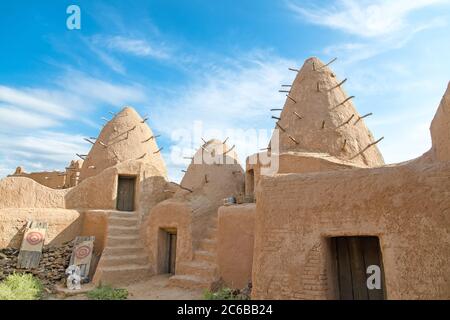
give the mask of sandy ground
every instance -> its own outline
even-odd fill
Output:
[[[184,299],[189,300],[199,300],[203,298],[203,290],[199,289],[187,289],[176,287],[167,287],[169,275],[159,275],[149,279],[149,280],[122,287],[127,289],[129,293],[128,300],[182,300]],[[84,294],[77,294],[79,295],[69,296],[62,299],[66,300],[86,300],[89,298]],[[50,299],[61,299],[56,297]]]

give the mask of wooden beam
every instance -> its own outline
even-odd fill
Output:
[[[366,114],[362,116],[358,117],[359,118],[355,121],[354,125],[356,125],[360,120],[372,115],[373,115],[373,113],[370,113]]]
[[[355,96],[351,96],[347,98],[343,101],[334,107],[333,109],[335,109],[340,106],[344,104],[348,101],[354,98],[355,98]]]
[[[363,153],[369,148],[374,145],[378,144],[380,141],[384,139],[384,137],[381,138],[376,141],[371,143],[362,150],[355,155],[351,158],[349,159],[352,160]]]

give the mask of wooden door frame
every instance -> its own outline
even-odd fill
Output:
[[[117,180],[116,197],[116,210],[121,211],[117,208],[119,208],[119,187],[121,178],[125,180],[125,179],[132,180],[134,181],[133,196],[133,204],[132,202],[133,210],[131,211],[135,211],[137,206],[137,186],[138,176],[134,174],[120,174],[120,172],[117,176]],[[132,212],[130,211],[123,211],[126,212]]]
[[[382,281],[381,282],[382,285],[383,299],[386,300],[388,295],[386,288],[386,282],[384,266],[383,255],[381,248],[381,239],[376,235],[338,235],[327,237],[327,244],[329,248],[328,252],[329,252],[328,256],[331,262],[327,265],[332,268],[328,274],[331,281],[330,285],[334,288],[334,299],[341,299],[340,294],[340,283],[338,261],[338,255],[337,240],[340,238],[346,238],[347,242],[351,238],[355,239],[370,238],[376,239],[378,245],[379,265],[381,272]],[[366,275],[365,281],[370,276],[365,273]]]

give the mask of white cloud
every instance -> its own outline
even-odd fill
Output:
[[[83,142],[83,136],[50,131],[36,131],[31,135],[17,135],[13,136],[6,134],[0,134],[0,154],[2,161],[2,169],[0,175],[11,174],[16,166],[24,166],[28,172],[39,170],[62,170],[69,164],[71,160],[76,159],[75,153],[87,153],[89,146]]]
[[[201,122],[201,130],[204,134],[205,139],[219,138],[224,139],[231,133],[251,129],[256,130],[262,128],[270,131],[274,127],[274,122],[271,118],[270,108],[281,108],[286,98],[284,94],[278,92],[282,84],[291,84],[296,74],[288,70],[289,67],[298,67],[302,61],[296,62],[278,57],[267,52],[259,52],[243,55],[238,59],[225,59],[219,64],[208,64],[191,71],[192,79],[187,86],[174,87],[169,90],[157,90],[154,94],[154,109],[148,110],[154,129],[170,138],[176,133],[183,132],[190,137],[182,141],[178,140],[171,142],[171,148],[192,149],[185,156],[189,156],[201,146],[201,137],[194,133],[195,123]],[[262,142],[263,146],[252,145],[250,150],[245,138],[235,133],[228,142],[230,147],[235,144],[242,165],[247,156],[266,146],[271,134]],[[186,166],[174,162],[170,158],[169,150],[165,158],[169,171],[170,177],[175,180],[180,179],[180,170]]]
[[[310,23],[328,27],[363,37],[382,37],[403,31],[411,27],[407,17],[414,11],[439,4],[449,3],[449,0],[365,0],[338,0],[335,6],[332,5],[319,7],[317,5],[308,7],[301,6],[292,1],[288,2],[288,7]]]
[[[91,38],[92,48],[97,48],[99,47],[108,49],[110,53],[113,52],[118,52],[136,56],[139,57],[144,57],[158,59],[166,59],[170,57],[170,51],[163,43],[153,44],[148,40],[143,38],[139,38],[116,35],[117,36],[111,36],[97,35]]]
[[[0,157],[2,165],[0,176],[11,173],[10,169],[24,164],[30,170],[63,169],[69,161],[76,158],[76,153],[84,153],[88,151],[89,145],[83,141],[83,136],[76,134],[75,135],[54,131],[67,124],[75,128],[77,123],[83,123],[98,129],[99,126],[91,116],[102,108],[113,111],[126,105],[137,103],[145,103],[148,99],[142,86],[132,83],[115,83],[92,77],[80,72],[69,70],[55,80],[54,84],[50,86],[27,88],[0,86]],[[97,119],[99,124],[101,119]]]
[[[58,101],[52,100],[48,91],[32,89],[29,88],[19,89],[0,85],[0,103],[7,104],[14,106],[18,106],[24,109],[38,111],[44,113],[53,115],[58,117],[67,118],[70,114]]]
[[[33,129],[39,129],[51,127],[58,125],[57,121],[48,117],[39,114],[34,112],[25,111],[12,106],[0,105],[0,127],[4,130],[14,130],[18,128]]]

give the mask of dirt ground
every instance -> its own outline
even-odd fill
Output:
[[[203,298],[203,290],[199,289],[192,290],[175,287],[169,287],[168,284],[169,275],[160,275],[152,277],[149,280],[122,287],[128,290],[129,294],[128,299],[133,300],[199,300]],[[62,298],[64,300],[88,300],[86,294],[77,294],[79,295],[70,296]],[[59,297],[54,297],[51,299],[62,299]]]

